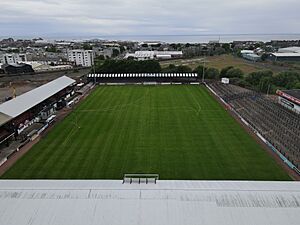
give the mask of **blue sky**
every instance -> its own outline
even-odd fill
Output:
[[[162,35],[207,34],[249,34],[292,33],[300,33],[300,0],[199,0],[132,0],[128,1],[120,0],[0,0],[1,9],[0,18],[0,36],[45,36],[68,35]]]

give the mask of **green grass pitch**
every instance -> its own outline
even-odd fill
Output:
[[[59,123],[36,145],[9,170],[2,178],[15,178],[34,179],[38,178],[57,179],[122,179],[124,173],[158,173],[161,179],[179,179],[258,180],[286,180],[290,179],[284,171],[241,127],[222,107],[209,93],[205,87],[186,85],[174,85],[170,86],[103,86],[99,87],[67,117]]]

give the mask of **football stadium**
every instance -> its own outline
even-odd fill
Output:
[[[84,81],[77,81],[65,76],[61,77],[0,105],[1,138],[0,167],[0,208],[7,209],[2,213],[4,224],[62,224],[66,215],[71,215],[67,224],[171,224],[195,224],[205,218],[204,224],[263,224],[267,223],[272,224],[297,224],[299,216],[294,217],[289,215],[299,215],[299,183],[292,180],[299,180],[300,168],[299,113],[280,104],[282,95],[278,97],[278,103],[254,91],[218,81],[205,81],[195,73],[183,73],[181,74],[89,74]],[[115,209],[121,212],[118,219],[114,219]]]
[[[291,180],[299,171],[299,115],[278,104],[270,102],[257,93],[232,85],[215,82],[202,84],[200,79],[196,73],[170,74],[148,74],[89,74],[85,83],[76,84],[76,81],[64,76],[0,105],[2,138],[1,143],[5,149],[1,151],[2,177],[10,179],[123,179],[125,174],[158,174],[160,179],[185,180]],[[33,148],[21,157],[22,149],[33,142]],[[274,113],[279,116],[279,118],[274,117]],[[6,167],[5,164],[15,164]]]

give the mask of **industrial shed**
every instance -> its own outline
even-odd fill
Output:
[[[271,53],[268,57],[269,60],[274,61],[300,61],[300,53],[293,53],[295,52],[287,53],[281,53],[277,52],[279,53]]]
[[[93,225],[99,224],[122,225],[197,225],[201,224],[214,225],[264,225],[268,224],[277,225],[298,225],[300,220],[300,182],[234,181],[157,181],[157,183],[128,183],[124,184],[119,180],[16,180],[0,180],[0,224],[11,225],[39,225],[43,224],[60,225]]]

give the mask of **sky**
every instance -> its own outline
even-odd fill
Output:
[[[300,0],[0,0],[0,36],[61,36],[76,35],[80,36],[99,35],[180,35],[217,34],[279,34],[300,33]]]

